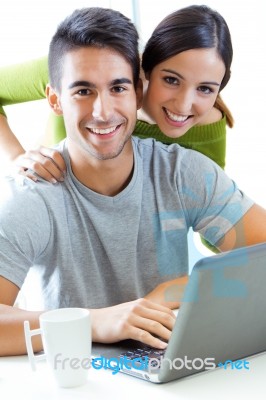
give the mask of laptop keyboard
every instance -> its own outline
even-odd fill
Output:
[[[131,351],[127,351],[120,354],[120,358],[126,357],[126,358],[131,360],[135,359],[135,362],[137,362],[136,358],[137,359],[139,359],[140,364],[141,362],[142,361],[146,361],[152,359],[151,364],[156,364],[158,367],[158,362],[156,362],[156,360],[160,361],[164,355],[166,350],[161,350],[147,346],[143,346],[142,348],[138,348]]]
[[[158,367],[159,368],[163,357],[166,351],[166,349],[162,350],[151,347],[142,343],[140,343],[140,347],[138,348],[132,348],[123,352],[120,353],[120,359],[125,358],[129,360],[134,360],[135,365],[140,364],[143,362],[149,362],[149,365]],[[173,310],[176,316],[178,315],[179,309],[175,309],[177,310]],[[163,340],[162,338],[159,339]]]

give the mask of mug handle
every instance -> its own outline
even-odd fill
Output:
[[[42,333],[42,329],[38,329],[30,330],[30,326],[29,321],[24,321],[24,329],[26,345],[28,356],[32,370],[36,372],[36,362],[46,359],[46,355],[44,354],[36,355],[34,354],[32,344],[31,337]]]

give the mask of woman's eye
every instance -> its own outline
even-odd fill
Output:
[[[205,86],[200,86],[198,89],[199,91],[205,94],[210,94],[214,92],[212,88]]]
[[[177,85],[179,83],[178,79],[174,77],[168,76],[169,77],[165,77],[163,78],[165,82],[171,85]]]

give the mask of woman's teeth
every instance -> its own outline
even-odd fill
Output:
[[[188,118],[188,116],[183,116],[175,114],[166,109],[165,110],[165,111],[168,117],[172,120],[176,122],[183,122],[187,120]]]

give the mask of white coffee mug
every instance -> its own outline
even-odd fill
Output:
[[[70,387],[79,386],[86,383],[90,365],[91,351],[91,327],[90,314],[89,310],[81,308],[63,308],[49,311],[41,314],[39,318],[40,324],[40,329],[30,330],[29,320],[24,322],[24,327],[26,344],[29,360],[33,370],[36,370],[36,361],[47,359],[58,385],[62,387]],[[38,355],[34,355],[32,345],[31,337],[41,333],[44,351],[44,354]]]

